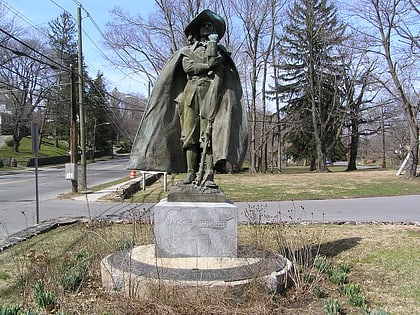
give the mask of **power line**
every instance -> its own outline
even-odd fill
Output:
[[[118,69],[125,77],[129,77],[133,80],[138,82],[139,83],[143,83],[130,76],[117,66],[114,61],[109,58],[97,45],[89,36],[87,36],[95,46],[98,50],[101,55],[108,61]],[[91,15],[86,9],[82,7],[85,12],[86,12],[87,16],[88,17],[95,28],[99,33],[101,36],[103,40],[107,42],[108,40],[107,38]],[[124,61],[123,57],[120,54],[112,45],[110,47],[119,58],[123,61]]]
[[[110,59],[109,54],[107,54],[101,49],[99,45],[85,29],[82,30],[84,34],[94,46],[96,51],[107,61],[115,68],[122,73],[124,77],[142,84],[145,83],[137,79],[131,74],[125,72],[118,66],[114,60]],[[43,29],[36,26],[34,22],[14,8],[8,3],[7,6],[15,15],[15,16],[24,21],[28,24],[36,28],[41,33],[48,36],[49,34]],[[92,16],[82,5],[79,1],[73,0],[74,3],[82,8],[91,22],[94,27],[98,32],[103,40],[106,41],[108,40]],[[54,0],[50,0],[50,2],[65,12],[74,20],[76,19],[70,12]],[[115,48],[111,47],[114,53],[123,61],[125,60]],[[89,65],[91,69],[95,69],[97,71],[101,71],[96,67],[94,66],[85,59],[84,62]],[[112,82],[109,78],[106,79],[115,86],[118,84]]]
[[[142,82],[134,78],[125,72],[111,59],[109,57],[99,46],[86,31],[87,30],[83,29],[83,33],[95,47],[99,54],[127,78],[128,77],[133,80],[139,83],[143,83]],[[108,41],[105,35],[96,22],[93,17],[81,3],[76,0],[72,0],[76,5],[81,7],[81,8],[86,14],[86,16],[91,22],[94,27],[98,32],[103,40]],[[59,5],[53,0],[49,0],[54,4],[66,12],[68,12],[71,17],[75,19],[72,14],[65,9]],[[114,53],[123,61],[125,60],[123,58],[117,50],[111,47]],[[93,66],[85,60],[84,61],[92,67],[99,71],[101,70]]]
[[[0,27],[0,32],[4,33],[5,34],[19,43],[39,55],[50,61],[58,66],[58,69],[64,69],[69,71],[71,70],[67,67],[60,64],[54,60],[44,54],[31,46],[23,41],[12,34],[5,30]],[[53,67],[53,66],[47,63],[40,61],[41,62],[50,66]]]
[[[72,14],[67,10],[60,5],[56,2],[54,0],[50,0],[51,2],[61,9],[72,17],[74,18]]]
[[[62,69],[55,66],[45,62],[37,58],[33,57],[22,51],[11,48],[0,44],[0,48],[1,47],[10,51],[16,55],[20,57],[26,57],[33,60],[45,65],[46,65],[56,70]]]
[[[11,51],[18,56],[23,56],[29,58],[33,60],[49,66],[55,69],[63,69],[69,72],[69,68],[60,64],[15,36],[9,32],[0,28],[0,31],[37,54],[56,65],[53,65],[37,58],[29,55],[21,51],[8,47],[1,45],[0,46]],[[129,75],[122,71],[102,50],[94,40],[90,37],[88,33],[84,31],[84,33],[94,45],[100,54],[108,61],[113,65],[123,74],[127,77],[129,77]],[[77,0],[72,0],[78,5],[80,5],[88,17],[103,39],[106,40],[105,36],[91,15]],[[16,16],[32,26],[36,27],[34,23],[29,19],[15,9],[9,4],[7,6],[10,10],[14,12]],[[66,12],[74,19],[73,15],[67,10],[61,6],[56,2],[54,0],[50,0],[52,3],[61,9]],[[122,103],[128,103],[123,100],[116,97],[106,91],[106,95]],[[23,76],[22,75],[6,67],[3,68],[14,73],[18,75]],[[113,49],[114,52],[122,59],[117,50]],[[143,110],[129,109],[125,110],[137,111],[141,111]],[[140,82],[132,77],[130,78],[136,81]],[[28,80],[32,79],[26,78]]]
[[[20,12],[6,1],[3,1],[3,3],[14,15],[22,20],[24,20],[26,23],[35,28],[39,31],[42,32],[42,29],[38,27],[35,23]]]

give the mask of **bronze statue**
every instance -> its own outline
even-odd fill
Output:
[[[241,103],[242,90],[237,70],[228,52],[218,41],[222,38],[226,30],[225,22],[220,16],[209,10],[204,10],[187,25],[184,31],[189,43],[172,57],[159,75],[150,97],[147,107],[133,144],[128,169],[154,170],[173,172],[188,172],[183,184],[187,185],[191,184],[202,187],[217,188],[212,177],[215,170],[223,170],[227,161],[235,169],[240,169],[245,156],[247,145],[247,127],[246,112]]]

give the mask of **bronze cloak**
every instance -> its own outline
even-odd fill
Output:
[[[128,168],[134,170],[146,170],[174,172],[186,172],[186,162],[181,141],[181,129],[177,107],[175,100],[182,94],[187,80],[186,75],[182,68],[182,59],[183,51],[181,48],[168,62],[160,74],[153,89],[133,143]],[[218,98],[219,104],[217,113],[214,119],[212,137],[213,158],[215,166],[223,165],[226,160],[233,169],[240,170],[244,160],[247,148],[248,140],[247,116],[246,111],[241,102],[242,90],[237,70],[229,55],[225,53],[225,64],[222,84],[218,84]]]

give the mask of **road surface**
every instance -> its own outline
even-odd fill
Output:
[[[7,236],[37,223],[36,206],[36,196],[35,173],[34,168],[27,168],[17,171],[0,170],[0,238]],[[71,181],[65,179],[64,165],[58,166],[40,167],[38,170],[38,190],[39,220],[41,221],[62,216],[78,216],[82,215],[87,216],[89,208],[87,202],[73,202],[73,200],[59,200],[58,197],[71,191]],[[99,161],[87,165],[87,185],[90,187],[123,178],[128,176],[129,172],[126,168],[128,160],[128,156],[116,156],[115,158],[104,161]],[[100,208],[104,208],[103,204]]]
[[[307,223],[316,222],[399,222],[420,224],[420,195],[405,196],[325,200],[313,200],[270,202],[239,202],[234,204],[238,207],[238,218],[240,223],[273,223],[282,221]],[[60,200],[57,196],[71,191],[71,182],[64,179],[64,167],[48,167],[40,169],[39,176],[39,222],[67,217],[112,218],[126,218],[131,219],[149,215],[153,210],[153,204],[149,204],[97,201],[95,196],[101,195],[101,192],[82,196],[77,198]],[[0,172],[0,240],[36,224],[36,216],[34,174],[33,169],[27,169],[22,172]],[[127,157],[120,157],[112,160],[96,162],[88,165],[88,187],[125,177],[129,174],[126,169]],[[112,191],[116,187],[112,187],[104,193]]]

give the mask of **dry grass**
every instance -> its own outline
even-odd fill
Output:
[[[252,202],[254,201],[330,199],[403,195],[418,194],[420,190],[420,179],[405,180],[402,176],[397,177],[394,170],[385,170],[379,169],[361,170],[354,172],[345,172],[340,168],[331,168],[333,172],[325,173],[317,173],[306,171],[302,169],[276,174],[251,174],[247,173],[233,174],[217,174],[215,180],[231,201],[237,202],[244,201]],[[140,191],[130,200],[134,202],[157,202],[168,195],[163,191],[163,179],[161,178],[144,191]],[[169,187],[183,180],[185,174],[169,175],[168,183]]]
[[[311,290],[316,286],[324,289],[330,298],[339,298],[345,307],[346,314],[361,314],[360,309],[348,305],[346,298],[339,295],[338,288],[321,275],[317,275],[315,282],[309,283],[302,282],[282,295],[273,295],[262,284],[257,282],[240,292],[219,292],[203,290],[186,291],[181,288],[169,288],[161,287],[153,292],[153,299],[145,300],[123,297],[107,293],[101,286],[99,270],[99,261],[108,254],[120,249],[122,244],[128,241],[137,245],[152,243],[153,235],[151,226],[147,224],[114,224],[94,223],[62,227],[19,244],[0,253],[0,297],[0,303],[17,303],[28,308],[37,309],[33,301],[33,284],[39,280],[43,280],[47,288],[56,294],[62,314],[274,314],[322,314],[323,300],[314,297]],[[420,314],[420,308],[420,259],[418,249],[420,245],[420,228],[413,226],[389,225],[276,225],[242,225],[239,230],[239,244],[256,246],[282,253],[286,247],[303,247],[328,257],[335,266],[345,262],[351,265],[350,281],[361,285],[373,309],[385,309],[394,314]],[[57,266],[71,255],[82,250],[92,253],[89,271],[79,290],[73,293],[63,291],[59,284],[59,271]]]

